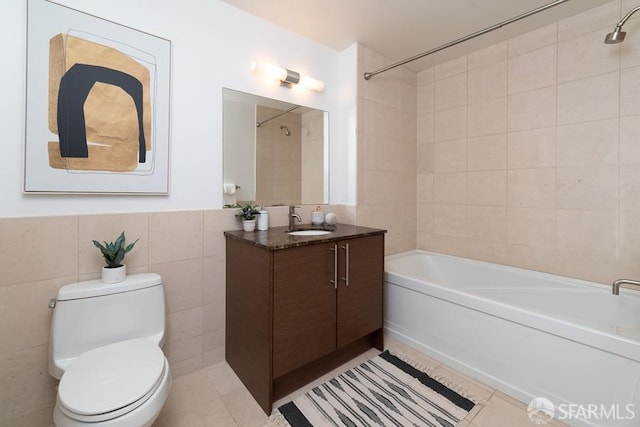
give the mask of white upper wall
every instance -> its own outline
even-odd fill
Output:
[[[0,92],[4,101],[0,104],[0,127],[3,139],[0,160],[0,217],[202,209],[213,209],[222,207],[222,88],[226,87],[329,111],[330,123],[330,201],[334,203],[355,204],[355,141],[352,137],[355,133],[355,46],[339,53],[307,39],[302,38],[217,0],[136,0],[59,0],[60,4],[167,39],[172,40],[171,135],[170,196],[26,195],[22,193],[25,118],[26,0],[3,0],[0,6],[0,52],[5,60],[0,71]],[[288,89],[260,81],[250,70],[251,63],[256,60],[271,62],[309,75],[324,81],[327,87],[323,93]]]

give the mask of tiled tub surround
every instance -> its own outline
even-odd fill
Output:
[[[418,73],[417,122],[417,248],[424,249],[606,283],[621,277],[640,277],[640,220],[640,20],[636,16],[626,24],[627,38],[621,45],[604,45],[603,39],[623,14],[638,3],[626,0],[612,2],[531,32]]]
[[[0,362],[0,426],[18,426],[33,427],[50,425],[54,402],[56,382],[49,375],[47,369],[49,332],[51,316],[48,303],[60,287],[68,283],[99,278],[103,260],[91,240],[110,240],[124,230],[129,241],[141,237],[135,248],[125,259],[129,273],[156,272],[162,276],[166,294],[167,314],[165,350],[174,379],[224,360],[225,249],[223,231],[241,228],[241,223],[234,217],[235,209],[165,212],[0,219]],[[342,222],[354,222],[354,207],[325,205],[322,210],[335,212]],[[287,225],[287,207],[269,208],[271,226]],[[304,206],[297,211],[309,222],[312,206]]]
[[[364,72],[381,68],[393,62],[362,45],[358,45],[358,76],[357,99],[358,110],[357,147],[357,224],[370,227],[388,229],[384,248],[387,255],[415,248],[416,238],[416,72],[405,67],[401,67],[367,81],[361,77]]]

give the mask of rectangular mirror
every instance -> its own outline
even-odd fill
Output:
[[[300,204],[328,204],[328,112],[224,88],[223,93],[223,190],[225,207],[234,203],[253,202],[266,206]]]

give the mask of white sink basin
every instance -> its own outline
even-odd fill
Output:
[[[314,236],[330,234],[332,233],[331,231],[323,230],[302,230],[298,231],[288,232],[289,235],[298,236]]]

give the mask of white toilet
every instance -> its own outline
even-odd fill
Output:
[[[98,280],[80,282],[64,286],[59,290],[53,313],[50,342],[49,374],[60,380],[53,417],[56,427],[146,427],[152,424],[160,412],[169,394],[171,379],[168,362],[160,347],[163,343],[165,331],[165,305],[163,287],[160,276],[152,273],[128,275],[125,281],[115,284],[105,284]]]

